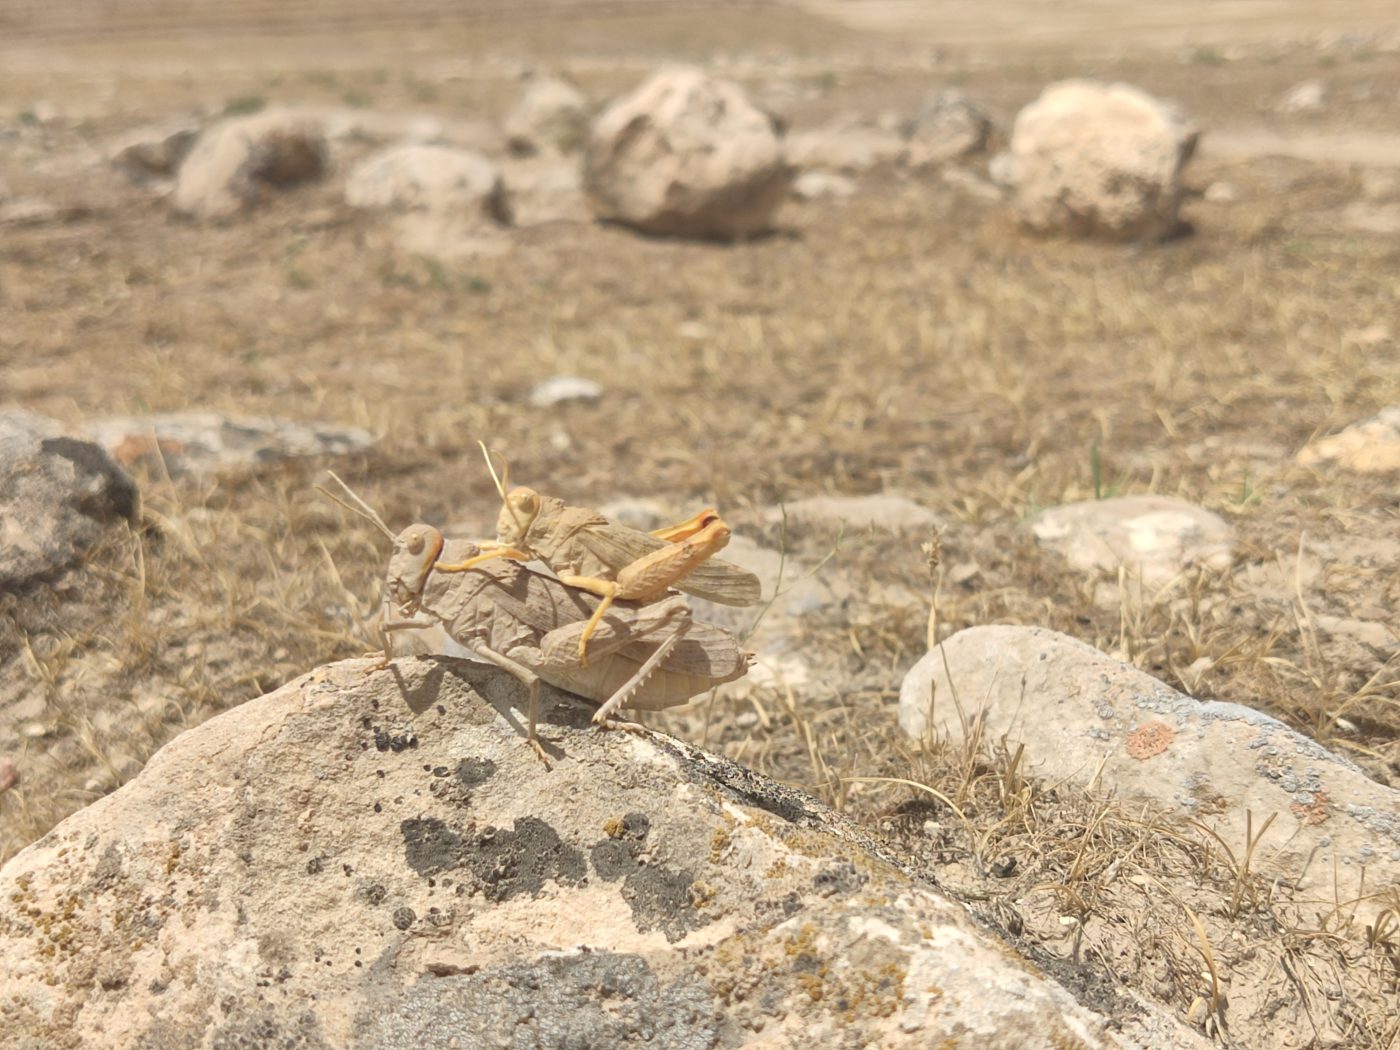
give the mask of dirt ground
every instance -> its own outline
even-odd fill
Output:
[[[985,622],[1043,624],[1118,654],[1198,697],[1235,700],[1271,712],[1359,762],[1377,780],[1400,785],[1400,656],[1319,623],[1395,623],[1400,600],[1400,503],[1395,480],[1294,465],[1303,444],[1400,401],[1400,239],[1356,227],[1350,210],[1370,175],[1400,167],[1400,21],[1390,4],[1240,3],[1020,3],[819,3],[591,14],[400,26],[390,19],[259,36],[255,26],[153,33],[16,32],[0,42],[0,174],[14,192],[55,202],[62,221],[0,229],[0,399],[79,425],[95,416],[197,409],[363,425],[383,438],[374,455],[336,467],[396,527],[415,520],[486,527],[498,503],[475,442],[508,456],[514,478],[583,504],[647,495],[679,514],[714,504],[741,533],[856,583],[851,600],[802,624],[804,657],[818,671],[804,687],[703,704],[655,723],[825,797],[904,845],[928,870],[1091,998],[1120,983],[1161,999],[1204,1028],[1223,994],[1205,971],[1228,970],[1234,1037],[1249,1046],[1393,1046],[1400,1030],[1400,936],[1301,911],[1201,841],[1032,780],[1004,754],[910,756],[893,723],[900,676],[923,651],[934,584],[940,635]],[[1229,184],[1233,202],[1197,197],[1185,209],[1195,232],[1154,248],[1068,243],[1025,236],[1003,210],[938,179],[875,171],[850,201],[787,204],[777,235],[736,246],[655,241],[602,225],[554,224],[516,232],[505,254],[446,264],[400,252],[379,223],[344,207],[335,178],[224,227],[193,225],[104,165],[104,142],[147,121],[277,101],[497,120],[517,95],[523,67],[565,69],[596,99],[629,87],[655,64],[704,61],[783,105],[796,131],[844,114],[908,113],[931,86],[961,86],[1005,128],[1048,81],[1076,74],[1126,80],[1178,102],[1206,129],[1191,185]],[[206,483],[142,474],[145,521],[54,588],[0,598],[0,754],[18,765],[21,781],[0,797],[0,860],[132,775],[172,734],[329,660],[362,652],[386,552],[377,534],[318,496],[310,464]],[[1029,541],[1021,522],[1038,508],[1105,493],[1179,495],[1226,516],[1242,537],[1234,569],[1197,600],[1096,606],[1090,584]],[[904,494],[942,515],[942,581],[931,581],[921,538],[777,530],[767,512],[808,494]],[[596,379],[607,391],[598,404],[532,409],[524,394],[558,372]],[[1084,872],[1084,853],[1123,857],[1170,888],[1169,898]],[[1280,116],[1268,102],[1308,78],[1328,82],[1323,112]],[[954,831],[925,793],[857,777],[908,778],[957,798],[976,827]],[[993,875],[996,857],[1037,855],[1036,882]],[[1065,913],[1100,919],[1098,939],[1066,933]],[[1189,912],[1220,955],[1205,967]]]

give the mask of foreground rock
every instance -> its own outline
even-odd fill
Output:
[[[956,89],[943,89],[929,93],[905,129],[907,141],[904,162],[914,169],[943,166],[985,151],[992,131],[991,121],[966,94]]]
[[[970,922],[965,912],[875,850],[835,812],[744,769],[668,739],[587,728],[588,709],[546,689],[549,772],[523,744],[518,685],[498,670],[440,659],[397,661],[393,673],[365,674],[365,660],[328,666],[177,737],[130,784],[72,817],[0,870],[0,1045],[22,1047],[336,1046],[353,1048],[811,1045],[1043,1047],[1200,1046],[1193,1036],[1160,1018],[1130,1020],[1127,1038]]]
[[[408,144],[388,148],[369,157],[351,172],[346,181],[346,201],[353,207],[404,212],[415,210],[450,212],[473,216],[488,224],[508,224],[511,216],[504,182],[497,167],[485,157],[473,151],[428,144]]]
[[[0,590],[19,589],[73,565],[86,550],[123,521],[135,521],[140,501],[133,481],[102,448],[88,440],[69,436],[58,422],[23,410],[0,411]]]
[[[505,121],[505,130],[510,149],[518,155],[529,156],[546,152],[569,153],[580,149],[587,138],[589,123],[589,102],[574,84],[556,77],[537,77],[530,80],[522,97]]]
[[[274,193],[322,177],[329,167],[329,148],[322,123],[291,111],[272,110],[258,114],[227,120],[206,130],[181,164],[174,192],[174,205],[181,213],[203,220],[225,220],[255,206]]]
[[[901,684],[899,724],[911,737],[920,738],[931,732],[956,743],[962,739],[963,723],[953,699],[956,692],[970,721],[977,712],[984,740],[1004,740],[1011,751],[1024,742],[1030,770],[1047,781],[1069,780],[1094,787],[1131,806],[1144,804],[1211,827],[1239,858],[1245,855],[1249,814],[1258,843],[1252,868],[1296,882],[1296,896],[1324,907],[1393,886],[1400,880],[1400,792],[1369,780],[1358,768],[1274,719],[1241,705],[1196,701],[1072,638],[1042,628],[990,626],[964,629],[916,664]],[[1360,904],[1361,914],[1374,914],[1382,905],[1372,898]],[[1269,816],[1276,817],[1267,832],[1259,834]]]
[[[1383,473],[1400,471],[1400,406],[1391,406],[1369,419],[1352,425],[1336,435],[1318,440],[1300,451],[1297,457],[1299,463],[1306,466],[1334,463],[1355,473]]]
[[[1235,538],[1233,528],[1221,516],[1176,498],[1149,495],[1085,501],[1046,509],[1027,523],[1038,542],[1061,552],[1072,567],[1093,574],[1116,574],[1120,567],[1149,587],[1164,587],[1183,573],[1199,569],[1221,572],[1230,567]]]
[[[770,230],[775,213],[787,193],[792,175],[771,117],[753,105],[735,83],[711,78],[699,70],[680,69],[657,74],[604,111],[592,125],[584,163],[584,185],[596,216],[653,235],[724,239],[747,238]]]
[[[1129,85],[1075,80],[1052,84],[1017,116],[1010,143],[1017,215],[1026,226],[1039,232],[1122,240],[1158,239],[1177,231],[1183,190],[1180,177],[1198,142],[1199,130],[1176,109]]]
[[[216,414],[191,412],[135,417],[118,417],[92,422],[86,428],[119,463],[130,468],[141,461],[174,477],[244,471],[263,465],[299,458],[340,456],[369,451],[375,438],[363,428],[334,426],[289,420],[252,417],[227,417]]]

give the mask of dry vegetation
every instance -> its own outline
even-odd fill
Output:
[[[1359,184],[1349,166],[1204,150],[1192,180],[1234,184],[1238,203],[1190,205],[1196,234],[1146,250],[1038,241],[1022,235],[998,209],[941,182],[878,173],[845,205],[789,205],[777,236],[733,247],[648,241],[613,228],[561,225],[521,231],[507,254],[452,265],[399,254],[376,223],[343,208],[334,183],[295,194],[228,228],[198,228],[79,156],[119,129],[168,114],[262,98],[496,116],[517,90],[507,65],[461,73],[472,54],[570,64],[599,97],[632,81],[652,58],[739,48],[797,57],[776,72],[740,71],[760,94],[782,79],[816,90],[792,112],[800,125],[846,110],[906,109],[930,83],[960,83],[1004,122],[1049,79],[1075,72],[1127,79],[1180,101],[1210,127],[1318,133],[1322,118],[1262,115],[1258,103],[1304,77],[1324,75],[1334,87],[1325,132],[1400,136],[1400,60],[1393,54],[1280,46],[1228,63],[1214,50],[1082,59],[1058,50],[1005,62],[950,54],[934,72],[813,18],[748,10],[732,19],[585,22],[567,33],[472,27],[396,55],[384,39],[330,53],[288,40],[239,64],[236,44],[197,79],[149,41],[67,56],[95,71],[55,82],[32,51],[0,73],[0,126],[15,126],[36,97],[52,100],[78,122],[0,142],[7,181],[73,209],[63,224],[0,230],[2,398],[78,425],[98,415],[198,408],[364,425],[384,437],[374,456],[337,468],[391,522],[490,523],[496,499],[474,446],[482,438],[510,459],[514,477],[579,502],[655,494],[678,512],[714,502],[743,533],[815,563],[833,550],[834,537],[762,523],[775,503],[821,492],[906,494],[944,515],[941,577],[931,581],[920,537],[845,536],[820,571],[858,582],[851,599],[801,623],[804,653],[819,672],[808,687],[705,703],[662,724],[838,804],[899,842],[920,865],[1089,995],[1110,1003],[1118,982],[1168,1003],[1209,1031],[1224,1021],[1245,1045],[1274,1045],[1270,1017],[1301,1000],[1320,1045],[1391,1047],[1400,1036],[1400,941],[1395,914],[1368,931],[1339,909],[1306,909],[1247,869],[1247,848],[1035,780],[1035,756],[1002,754],[997,743],[912,757],[893,726],[899,676],[922,653],[932,593],[941,635],[978,622],[1042,623],[1119,654],[1196,696],[1236,700],[1271,712],[1354,758],[1385,783],[1400,777],[1400,659],[1318,629],[1318,616],[1391,622],[1400,603],[1400,509],[1394,481],[1293,466],[1292,454],[1309,439],[1400,401],[1400,240],[1348,231],[1340,216]],[[318,497],[311,465],[200,484],[144,475],[145,521],[55,588],[0,597],[0,702],[22,780],[0,798],[0,860],[130,776],[172,734],[329,660],[360,653],[385,554],[379,535]],[[1238,526],[1243,549],[1230,576],[1190,595],[1098,607],[1090,584],[1032,546],[1018,525],[1034,509],[1099,492],[1176,494],[1220,512]],[[522,396],[536,380],[561,372],[596,378],[608,391],[599,405],[534,410]]]

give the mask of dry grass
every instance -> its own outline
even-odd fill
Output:
[[[1116,653],[1196,696],[1237,700],[1269,711],[1351,755],[1382,781],[1400,774],[1400,670],[1396,659],[1338,633],[1336,621],[1391,621],[1400,601],[1400,512],[1392,483],[1292,465],[1301,444],[1400,399],[1400,254],[1392,240],[1349,232],[1339,218],[1358,177],[1342,165],[1202,156],[1192,177],[1235,184],[1240,204],[1192,204],[1197,235],[1148,250],[1027,239],[996,209],[941,183],[874,174],[849,204],[789,206],[777,237],[729,247],[648,241],[607,227],[554,226],[519,232],[507,255],[448,265],[397,253],[382,227],[341,207],[334,184],[296,194],[233,226],[206,229],[172,220],[164,204],[68,158],[142,118],[257,97],[494,115],[517,88],[507,72],[451,76],[449,33],[435,62],[369,50],[272,72],[227,61],[196,86],[111,55],[115,95],[82,123],[0,141],[10,186],[81,208],[64,224],[5,230],[0,245],[0,345],[5,397],[76,424],[102,414],[198,408],[363,424],[384,437],[374,456],[336,468],[397,527],[412,520],[488,525],[496,502],[474,444],[482,437],[510,458],[514,477],[581,503],[656,493],[680,511],[715,502],[742,533],[776,546],[780,531],[762,517],[775,503],[821,492],[901,492],[942,513],[938,630],[994,621],[1044,624]],[[847,597],[796,624],[810,684],[714,700],[660,720],[663,726],[821,795],[894,838],[919,865],[1092,995],[1122,983],[1253,1046],[1270,1045],[1270,1025],[1298,1010],[1299,1044],[1394,1045],[1400,946],[1394,915],[1366,931],[1337,914],[1312,915],[1247,867],[1248,848],[1024,776],[1034,756],[1001,754],[995,742],[910,756],[892,726],[900,675],[927,647],[927,539],[789,529],[782,537],[794,560],[850,584]],[[385,553],[379,535],[317,497],[311,465],[192,485],[144,477],[145,521],[55,588],[0,598],[0,700],[22,780],[0,798],[0,860],[131,775],[171,735],[327,660],[358,653]],[[958,82],[1006,119],[1052,75],[1120,75],[1179,99],[1210,125],[1257,120],[1257,101],[1324,72],[1338,97],[1337,126],[1396,135],[1394,58],[1359,52],[1339,66],[1309,48],[1233,63],[1150,55],[1078,65],[1064,54],[1031,55],[994,67],[947,58],[938,79]],[[1128,585],[1117,610],[1095,602],[1094,586],[1033,546],[1020,522],[1037,509],[1098,491],[1176,494],[1222,513],[1239,528],[1242,549],[1229,575],[1147,595]],[[930,80],[905,65],[846,62],[849,34],[802,21],[798,127],[843,110],[906,107]],[[578,78],[601,94],[631,80],[640,57],[783,39],[784,22],[750,11],[740,33],[689,34],[672,22],[620,39],[595,30],[577,38],[620,64],[587,63]],[[60,104],[86,105],[79,80],[65,88],[20,64],[0,79],[0,124],[52,92]],[[598,379],[608,391],[599,406],[532,410],[522,396],[536,380],[562,371]],[[1359,331],[1389,324],[1391,339],[1373,345]],[[504,54],[528,46],[501,29]]]

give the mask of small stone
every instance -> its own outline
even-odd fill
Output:
[[[0,760],[0,794],[6,792],[18,782],[19,776],[18,769],[12,761],[6,760]]]
[[[0,411],[0,589],[24,587],[69,567],[100,539],[124,522],[135,522],[139,513],[139,495],[134,482],[103,448],[89,440],[68,435],[58,422],[23,410]]]
[[[936,167],[964,159],[985,150],[992,131],[992,123],[964,92],[956,89],[940,89],[926,96],[915,115],[905,128],[907,145],[903,160],[912,168]]]
[[[549,378],[536,385],[529,394],[528,401],[533,407],[551,407],[569,402],[590,402],[599,400],[603,394],[603,387],[594,381],[575,376],[561,375]]]
[[[1276,100],[1273,107],[1274,111],[1281,114],[1300,114],[1321,112],[1326,106],[1330,92],[1325,82],[1318,80],[1308,80],[1300,83],[1291,88]]]
[[[856,182],[847,176],[819,170],[809,170],[800,175],[793,184],[792,192],[794,196],[802,200],[835,199],[848,198],[855,194],[857,187]]]
[[[671,524],[672,518],[666,506],[659,501],[654,499],[625,497],[601,504],[598,508],[599,513],[609,521],[643,531],[651,531]]]
[[[703,342],[711,338],[711,329],[700,321],[684,321],[678,325],[676,331],[677,336],[690,342]]]
[[[227,417],[212,413],[189,412],[137,417],[115,417],[91,422],[86,429],[121,464],[130,468],[140,461],[169,472],[173,476],[200,476],[229,471],[247,471],[265,464],[300,458],[344,456],[367,451],[375,444],[373,436],[362,428],[258,417]]]
[[[1220,573],[1230,566],[1235,541],[1233,528],[1219,516],[1182,500],[1159,496],[1137,496],[1087,501],[1046,509],[1027,523],[1037,542],[1061,552],[1073,568],[1092,573],[1116,574],[1121,566],[1149,587],[1165,586],[1186,571],[1203,568]]]
[[[1375,416],[1352,425],[1336,435],[1318,440],[1300,451],[1296,459],[1300,465],[1311,466],[1334,463],[1346,470],[1366,474],[1400,471],[1400,406],[1392,406],[1384,409]]]
[[[1226,204],[1233,203],[1239,199],[1238,189],[1231,183],[1223,181],[1214,181],[1204,191],[1203,197],[1207,202],[1215,204]]]

